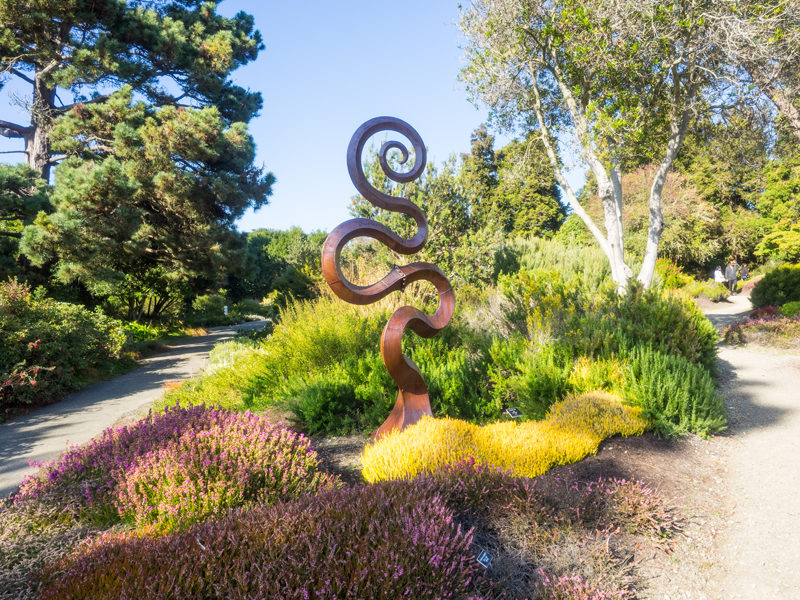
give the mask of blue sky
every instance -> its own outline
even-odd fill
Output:
[[[340,2],[262,2],[227,0],[218,5],[219,12],[229,17],[241,10],[253,15],[266,47],[256,61],[234,72],[235,83],[262,92],[265,107],[249,126],[258,148],[256,164],[273,172],[278,179],[269,205],[256,213],[250,212],[237,224],[243,232],[262,227],[285,229],[296,224],[305,230],[330,230],[348,217],[349,197],[355,193],[346,171],[345,155],[350,136],[363,121],[386,114],[408,121],[419,132],[429,149],[429,158],[438,164],[451,154],[469,151],[469,134],[486,119],[486,110],[473,107],[457,77],[461,64],[460,36],[455,23],[459,17],[458,3],[451,0],[390,2],[359,0]],[[9,85],[0,97],[4,109],[0,119],[28,122],[15,106],[9,106]],[[0,150],[21,149],[21,141],[0,138]],[[1,155],[6,162],[19,162],[23,155]],[[579,171],[572,172],[578,187],[584,178]],[[498,137],[498,146],[509,138]]]

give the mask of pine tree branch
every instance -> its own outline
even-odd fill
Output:
[[[70,110],[79,105],[93,104],[96,103],[103,102],[111,97],[112,94],[104,94],[91,99],[84,102],[77,102],[67,105],[55,108],[55,112],[62,113],[68,112]]]
[[[17,76],[25,81],[30,84],[33,85],[35,84],[34,80],[30,78],[21,72],[16,69],[12,67],[11,67],[7,70],[13,74]]]
[[[0,135],[10,138],[22,138],[34,132],[32,127],[23,126],[2,120],[0,120]]]
[[[17,233],[11,232],[0,231],[0,236],[12,237],[13,238],[21,239],[22,235],[21,233]]]
[[[68,155],[64,154],[60,155],[57,155],[53,156],[48,159],[48,164],[54,164],[58,162],[67,158],[68,158]]]
[[[27,154],[27,151],[25,150],[15,150],[11,151],[0,151],[0,154],[5,154],[20,153]],[[12,136],[8,136],[6,137],[10,137]],[[18,136],[13,136],[16,137]]]

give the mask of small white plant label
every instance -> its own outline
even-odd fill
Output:
[[[505,411],[507,415],[513,418],[518,418],[522,416],[522,414],[520,410],[516,408],[507,408]]]
[[[493,557],[486,552],[486,551],[482,549],[476,560],[480,564],[485,568],[488,568],[491,562]]]

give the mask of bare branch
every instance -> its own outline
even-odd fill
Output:
[[[28,126],[24,126],[2,120],[0,120],[0,135],[10,138],[23,138],[33,133],[33,128]]]
[[[62,114],[67,112],[71,110],[77,106],[82,105],[93,104],[103,102],[109,99],[113,94],[104,94],[82,102],[77,102],[59,107],[55,108],[55,112]]]
[[[35,83],[34,80],[27,76],[23,73],[16,69],[16,68],[11,67],[7,70],[13,74],[27,82],[32,85],[36,84]]]

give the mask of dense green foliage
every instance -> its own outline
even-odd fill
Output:
[[[36,264],[56,262],[55,277],[63,281],[82,280],[98,295],[115,297],[129,308],[127,319],[139,319],[148,299],[156,297],[148,316],[158,316],[181,291],[168,289],[170,283],[188,282],[192,278],[211,278],[236,264],[242,242],[234,223],[248,209],[262,206],[271,192],[272,176],[252,167],[256,148],[243,123],[226,124],[216,107],[187,110],[168,107],[153,109],[142,102],[133,102],[131,88],[123,88],[103,103],[80,106],[62,117],[52,133],[53,145],[71,157],[61,165],[52,196],[54,211],[51,215],[42,214],[23,234],[22,249]]]
[[[759,244],[757,250],[760,255],[780,260],[789,260],[793,262],[800,260],[800,151],[793,156],[778,158],[765,168],[765,177],[766,183],[763,194],[758,197],[758,206],[760,211],[774,222],[774,226]]]
[[[73,390],[78,386],[77,376],[81,370],[116,356],[126,340],[126,334],[120,322],[77,305],[58,302],[44,296],[44,289],[38,288],[34,293],[25,285],[14,280],[0,284],[0,406],[41,403]]]
[[[644,417],[651,421],[656,432],[667,434],[683,434],[691,431],[703,436],[726,429],[727,411],[711,377],[705,369],[689,362],[680,356],[666,354],[654,351],[649,347],[638,346],[621,354],[627,361],[631,376],[627,379],[628,395],[636,405],[642,407]]]
[[[285,306],[290,300],[303,300],[312,298],[315,294],[314,286],[321,280],[320,273],[321,250],[326,234],[318,231],[307,234],[297,227],[284,231],[263,229],[255,230],[247,234],[246,257],[241,272],[234,273],[229,278],[227,296],[234,301],[249,298],[260,300],[269,296],[277,306]]]
[[[35,10],[12,2],[0,2],[0,88],[10,79],[30,89],[22,106],[31,118],[27,125],[0,121],[0,135],[23,140],[28,167],[2,167],[0,181],[0,278],[12,275],[53,289],[64,283],[82,288],[81,301],[128,320],[177,317],[191,300],[242,264],[244,243],[234,224],[246,209],[265,205],[275,177],[253,164],[255,145],[246,127],[262,106],[261,95],[233,84],[231,73],[256,58],[263,45],[252,18],[242,11],[229,18],[218,15],[216,5],[193,0],[118,3],[113,1],[47,1],[38,3]]]
[[[687,390],[686,405],[715,405],[710,375],[716,368],[716,331],[692,301],[679,294],[633,285],[621,297],[610,283],[601,256],[591,248],[564,249],[559,243],[533,241],[516,243],[504,249],[506,265],[545,264],[551,256],[560,256],[563,271],[537,268],[500,275],[498,289],[466,298],[460,312],[439,337],[424,340],[409,332],[404,339],[404,353],[418,365],[427,383],[434,414],[482,422],[495,419],[506,406],[519,406],[528,418],[541,418],[549,406],[569,394],[604,389],[621,394],[634,403],[639,397],[633,382],[657,362],[643,363],[633,349],[640,348],[676,359],[689,372],[696,365],[707,379],[694,391]],[[322,298],[284,308],[274,334],[260,341],[237,340],[216,348],[207,374],[168,393],[162,402],[166,405],[177,401],[187,405],[209,402],[232,408],[285,407],[308,433],[329,435],[357,431],[371,431],[385,419],[395,402],[396,390],[378,354],[380,334],[392,308],[386,302],[368,307],[354,307],[334,299]],[[689,427],[704,434],[718,429],[719,419],[699,417]],[[676,423],[673,431],[659,423],[659,432],[676,433],[685,429],[683,413],[675,412],[662,420]]]
[[[800,265],[791,266],[787,265],[768,272],[755,286],[751,294],[751,301],[756,308],[772,305],[779,306],[789,302],[800,301]]]

